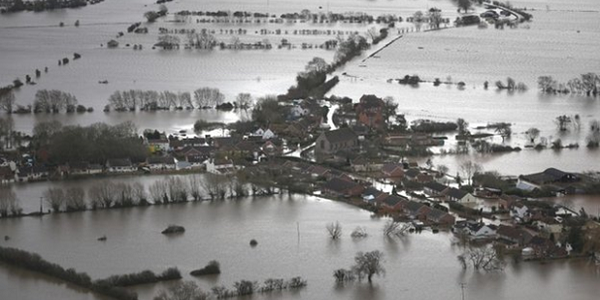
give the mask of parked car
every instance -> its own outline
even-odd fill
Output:
[[[491,10],[480,14],[480,17],[483,18],[489,18],[496,19],[500,17],[500,15],[495,11],[491,11]]]

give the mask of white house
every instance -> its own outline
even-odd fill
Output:
[[[517,203],[511,207],[510,212],[510,217],[514,219],[518,218],[519,219],[523,221],[527,221],[529,219],[530,215],[529,210],[527,206],[521,203]]]
[[[459,203],[463,205],[475,205],[477,202],[477,198],[473,195],[472,194],[462,190],[454,188],[449,188],[444,191],[444,193],[446,197],[446,201]]]
[[[107,171],[113,173],[123,173],[132,172],[136,171],[136,169],[131,162],[130,159],[126,158],[128,159],[111,159],[107,160],[106,167]]]
[[[228,159],[217,159],[211,158],[206,161],[205,160],[206,170],[207,172],[215,174],[227,174],[232,172],[235,171],[235,167],[232,160]]]
[[[263,140],[268,140],[273,138],[276,137],[275,133],[269,129],[268,129],[263,132],[262,137]]]

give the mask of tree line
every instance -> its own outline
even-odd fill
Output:
[[[600,77],[597,73],[586,73],[577,78],[570,79],[567,83],[560,83],[551,76],[542,76],[538,77],[538,87],[541,92],[555,94],[581,94],[595,97],[599,95]]]
[[[94,111],[92,107],[86,107],[78,103],[78,99],[72,94],[58,90],[49,90],[43,89],[36,92],[33,105],[27,105],[25,106],[16,104],[16,99],[14,93],[11,88],[0,88],[0,109],[5,111],[7,113],[16,113],[21,114],[32,113],[58,113],[62,112],[71,113],[77,112],[79,113],[90,112]]]
[[[144,161],[148,154],[148,150],[138,135],[136,126],[131,122],[127,122],[113,126],[102,123],[97,123],[84,127],[77,125],[64,126],[58,121],[38,123],[33,129],[33,135],[30,145],[37,158],[37,162],[50,162],[58,164],[83,161],[93,163],[104,164],[108,159],[129,158],[135,162]]]
[[[109,104],[105,106],[104,112],[112,110],[120,112],[131,111],[146,111],[169,110],[173,109],[177,110],[204,109],[212,108],[221,109],[231,109],[235,108],[246,109],[252,104],[252,98],[250,94],[246,93],[241,93],[237,95],[235,100],[231,102],[225,102],[225,95],[217,88],[204,87],[196,89],[193,93],[187,92],[177,92],[165,91],[161,92],[148,90],[147,91],[141,90],[115,91],[108,99]]]

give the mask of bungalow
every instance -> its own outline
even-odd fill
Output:
[[[393,211],[399,211],[397,212],[403,211],[405,205],[410,201],[406,198],[398,195],[389,195],[382,200],[380,206],[386,209]]]
[[[318,155],[330,155],[340,150],[345,150],[343,149],[352,150],[358,148],[358,140],[357,136],[351,129],[347,128],[343,128],[335,130],[323,132],[317,139],[316,142],[315,153]]]
[[[382,173],[385,178],[397,179],[401,179],[404,175],[404,169],[403,164],[395,163],[388,163],[390,164],[385,164],[381,169]]]
[[[445,226],[449,226],[454,225],[455,221],[455,217],[448,213],[438,209],[431,209],[428,214],[427,212],[426,218],[426,222],[427,221],[434,224]]]
[[[457,234],[466,234],[470,240],[474,240],[493,239],[497,237],[497,233],[498,227],[491,224],[487,225],[481,222],[473,221],[459,221],[453,228],[453,232]]]
[[[67,171],[69,175],[85,175],[98,174],[102,173],[103,169],[101,165],[97,164],[90,164],[89,162],[81,161],[79,162],[74,162],[68,163],[67,167]]]
[[[411,200],[406,203],[403,209],[405,213],[406,214],[415,219],[424,220],[426,220],[426,217],[428,213],[432,210],[431,207],[430,207],[419,202],[413,201]]]
[[[17,174],[19,182],[25,182],[43,180],[47,178],[49,174],[48,169],[44,166],[33,166],[31,167],[22,167],[17,170]]]
[[[477,198],[471,194],[465,191],[459,189],[453,188],[449,188],[445,191],[446,201],[451,202],[456,202],[465,205],[471,205],[476,203],[477,202]]]
[[[174,170],[176,167],[176,160],[171,156],[160,156],[158,157],[154,156],[152,157],[148,157],[147,160],[148,167],[152,170]]]
[[[424,186],[424,193],[432,197],[445,196],[444,192],[450,188],[447,186],[434,181],[430,181],[432,182],[425,183]]]
[[[363,186],[353,181],[350,181],[339,178],[333,178],[325,183],[322,187],[322,191],[324,194],[336,197],[348,197],[359,196],[364,190]]]
[[[125,158],[127,159],[108,159],[106,164],[106,168],[108,172],[113,173],[121,173],[132,172],[136,171],[136,169],[129,158]]]
[[[536,173],[527,175],[523,175],[519,176],[516,187],[519,189],[527,191],[532,191],[535,189],[541,189],[544,185],[556,183],[568,183],[580,181],[580,178],[576,174],[564,172],[560,170],[553,168],[549,168],[540,173]]]
[[[519,246],[523,246],[528,244],[534,236],[534,235],[526,230],[518,228],[511,226],[504,225],[500,225],[497,231],[497,235],[498,239],[505,240],[512,243],[516,244]]]
[[[366,188],[362,195],[363,197],[363,201],[370,204],[377,205],[383,201],[383,200],[389,196],[390,195],[377,189],[371,186],[371,187]]]

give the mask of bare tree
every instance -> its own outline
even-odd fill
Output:
[[[49,188],[44,192],[44,196],[45,200],[51,207],[54,212],[59,212],[63,206],[65,202],[65,197],[64,192],[62,188]]]
[[[80,211],[86,209],[85,194],[85,190],[80,187],[71,187],[66,190],[65,197],[66,207],[66,211]]]
[[[226,188],[225,179],[223,176],[209,173],[206,173],[204,179],[202,182],[202,186],[208,194],[212,200],[218,200],[216,199],[224,200],[226,195]]]
[[[12,113],[15,102],[15,98],[14,93],[12,89],[6,88],[0,88],[0,109],[4,110],[8,113]]]
[[[156,180],[149,188],[150,198],[154,204],[167,203],[169,202],[168,194],[167,190],[168,188],[168,184],[163,180]]]
[[[167,179],[168,191],[169,197],[172,202],[184,202],[188,200],[188,193],[187,186],[183,180],[179,177],[168,177]]]
[[[533,128],[529,128],[525,133],[531,143],[534,144],[535,142],[535,138],[536,140],[538,136],[539,138],[540,131],[539,129],[532,127]]]
[[[195,174],[192,175],[187,177],[188,179],[188,186],[190,193],[191,197],[196,201],[201,200],[201,193],[200,186],[201,188],[200,178]]]
[[[115,197],[114,202],[114,206],[119,207],[128,207],[134,205],[134,191],[131,185],[123,182],[119,182],[114,184],[114,193]]]
[[[106,182],[105,184],[99,185],[94,185],[89,189],[88,194],[90,198],[92,208],[94,209],[98,207],[104,208],[108,208],[112,207],[115,200],[115,185],[111,182]]]
[[[360,281],[363,277],[367,277],[369,283],[372,283],[372,275],[380,275],[385,273],[385,269],[382,265],[383,253],[378,250],[367,252],[358,252],[355,257],[356,264],[353,268],[355,271]]]
[[[462,254],[457,257],[460,263],[464,269],[467,269],[469,265],[472,265],[474,269],[478,270],[482,269],[486,271],[502,271],[505,265],[505,263],[498,255],[497,251],[493,247],[484,246],[486,247],[474,248],[469,248]]]
[[[439,29],[440,25],[443,21],[443,16],[442,18],[441,10],[434,7],[428,10],[427,15],[428,20],[431,27],[431,28],[435,29]]]
[[[236,104],[239,109],[247,110],[251,105],[253,100],[251,94],[247,93],[239,93],[236,97]]]
[[[336,283],[341,283],[354,281],[356,278],[355,274],[352,270],[342,269],[344,268],[335,270],[333,275],[336,281]]]
[[[502,138],[502,142],[504,142],[505,139],[510,139],[510,138],[512,134],[511,124],[507,123],[498,123],[495,128],[495,132],[499,134]]]
[[[0,186],[0,217],[7,217],[11,212],[13,216],[14,215],[19,215],[22,211],[19,205],[18,200],[15,193],[10,186]]]
[[[146,205],[148,204],[147,199],[147,197],[144,185],[139,182],[136,181],[131,185],[132,189],[133,200],[135,204],[142,205]]]
[[[466,14],[470,8],[471,9],[472,4],[471,1],[472,0],[458,0],[458,4],[459,10],[460,12],[460,9],[463,9]]]
[[[340,238],[342,234],[342,228],[341,224],[337,221],[336,222],[328,223],[326,226],[326,228],[330,236],[333,240],[336,240]]]
[[[437,166],[437,171],[441,173],[442,174],[447,174],[447,173],[449,170],[450,169],[446,166],[442,164],[438,165]]]
[[[389,220],[384,224],[383,231],[384,236],[389,237],[401,237],[405,235],[409,230],[410,228],[410,224],[406,223],[396,222],[392,220]]]
[[[191,281],[184,281],[170,287],[166,290],[162,290],[153,300],[205,300],[209,299],[210,295],[199,288],[195,282]]]
[[[351,233],[351,237],[354,238],[364,238],[368,236],[366,229],[366,227],[363,227],[357,226],[353,232]]]
[[[468,129],[469,123],[463,119],[462,118],[458,118],[456,123],[458,127],[458,131],[459,135],[467,135],[470,133]]]
[[[482,171],[482,166],[469,160],[466,160],[461,163],[459,167],[461,171],[466,178],[467,180],[467,184],[470,185],[472,184],[472,179],[473,175]]]

